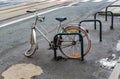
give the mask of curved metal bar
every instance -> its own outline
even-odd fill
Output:
[[[82,37],[81,33],[59,33],[55,35],[53,39],[53,44],[54,56],[55,61],[57,58],[57,47],[58,49],[57,42],[59,34],[60,36],[63,35],[78,35],[80,39],[81,43],[81,61],[84,61],[84,52],[83,48],[84,50],[83,43],[83,35]]]
[[[83,20],[79,22],[79,26],[82,24],[80,23],[87,22],[95,22],[93,23],[98,22],[100,27],[99,30],[100,28],[99,35],[100,33],[99,38],[100,42],[102,42],[102,22],[99,20],[95,19],[93,20]],[[96,29],[96,26],[93,27]]]
[[[114,29],[113,26],[114,20],[114,16],[112,12],[111,11],[107,11],[106,13],[105,11],[105,17],[107,12],[108,15],[108,12],[111,16],[111,22],[110,29],[113,30]],[[94,19],[96,19],[96,15],[101,12],[98,12],[94,14]],[[94,27],[96,30],[96,22],[94,22]],[[107,20],[107,19],[106,18],[106,20]]]
[[[105,21],[107,21],[107,15],[108,7],[106,7],[105,10]]]
[[[106,7],[105,12],[105,21],[107,21],[107,16],[108,8],[111,7],[120,7],[120,5],[108,5],[110,6]]]
[[[107,11],[107,15],[109,12],[111,15],[111,24],[110,29],[113,30],[114,29],[113,25],[114,21],[114,16],[112,12],[111,11]]]

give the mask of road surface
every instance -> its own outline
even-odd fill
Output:
[[[24,52],[29,48],[30,44],[29,45],[30,31],[30,27],[35,18],[32,18],[28,19],[5,26],[0,28],[0,72],[1,74],[7,69],[11,66],[15,64],[26,63],[31,63],[41,67],[43,69],[43,73],[41,75],[37,76],[36,76],[32,79],[108,79],[111,72],[111,70],[110,69],[102,68],[100,67],[99,63],[95,63],[100,59],[105,57],[109,57],[113,52],[116,52],[114,48],[117,42],[118,39],[119,41],[119,35],[116,35],[116,37],[112,38],[113,35],[119,33],[118,29],[115,29],[115,31],[110,31],[109,28],[105,27],[102,28],[104,28],[103,33],[103,41],[101,44],[99,41],[99,32],[98,30],[94,30],[90,27],[87,27],[88,25],[92,26],[92,24],[85,24],[85,25],[90,31],[92,42],[92,47],[90,53],[85,58],[87,62],[86,63],[82,63],[78,60],[68,60],[54,61],[53,58],[53,51],[51,50],[47,50],[47,48],[49,48],[48,44],[43,38],[38,35],[39,49],[31,58],[28,58],[24,56]],[[67,3],[59,6],[57,6],[43,10],[39,11],[42,12],[43,12],[56,8],[60,8],[58,9],[41,14],[41,15],[46,17],[45,22],[42,23],[42,25],[46,25],[43,27],[47,28],[47,29],[49,33],[47,36],[51,39],[49,40],[53,40],[52,36],[56,35],[52,32],[49,31],[51,31],[55,28],[58,23],[55,19],[57,17],[62,17],[64,16],[68,18],[69,19],[63,23],[67,24],[72,22],[76,22],[77,23],[82,20],[86,18],[92,18],[92,14],[97,11],[104,7],[111,3],[106,1],[94,2],[91,0],[92,1],[84,2],[79,2],[75,4],[71,5]],[[29,15],[26,15],[12,19],[10,20],[18,19],[22,17],[26,17]],[[104,25],[109,27],[109,24]],[[7,21],[10,22],[10,21],[11,20]],[[102,22],[105,23],[107,22]]]

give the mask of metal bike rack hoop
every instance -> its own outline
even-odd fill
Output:
[[[108,8],[111,7],[120,7],[120,5],[109,5],[109,6],[105,8],[105,21],[107,21],[107,16]]]
[[[113,26],[114,20],[114,16],[112,12],[111,11],[107,11],[107,15],[109,13],[111,16],[111,22],[110,29],[113,30],[114,29]],[[94,14],[94,19],[96,19],[96,15],[99,13],[100,13],[102,12],[98,12]],[[96,28],[96,22],[94,22],[95,30]]]
[[[95,21],[96,22],[98,22],[100,27],[100,30],[99,35],[100,33],[99,37],[99,41],[102,42],[102,22],[99,20],[96,19],[92,20],[83,20],[79,22],[79,26],[82,24],[80,23],[87,22],[94,22],[94,23],[95,24]],[[96,25],[95,25],[94,26],[94,29],[96,29]]]
[[[84,50],[82,49],[84,49],[83,44],[83,35],[82,37],[81,33],[59,33],[55,35],[53,39],[53,44],[54,48],[53,46],[54,54],[54,58],[56,61],[57,57],[57,47],[58,49],[57,42],[58,36],[65,35],[78,35],[80,37],[81,45],[81,61],[84,61],[84,53],[83,55]]]

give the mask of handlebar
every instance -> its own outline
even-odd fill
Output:
[[[30,10],[25,11],[28,13],[34,13],[36,14],[36,21],[39,20],[37,21],[43,22],[45,20],[45,16],[41,16],[37,15],[38,14],[34,12],[36,12],[36,10],[31,10],[33,11]]]
[[[38,17],[38,21],[43,22],[45,20],[45,16],[36,16]]]

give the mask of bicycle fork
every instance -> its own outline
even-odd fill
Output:
[[[38,48],[38,45],[36,35],[36,31],[35,27],[32,27],[31,29],[31,33],[30,42],[31,46],[30,49],[25,52],[25,56],[28,57],[29,57],[35,53]]]
[[[31,28],[31,32],[30,43],[32,48],[32,45],[35,45],[35,49],[38,49],[38,45],[36,35],[35,27],[33,27]]]

